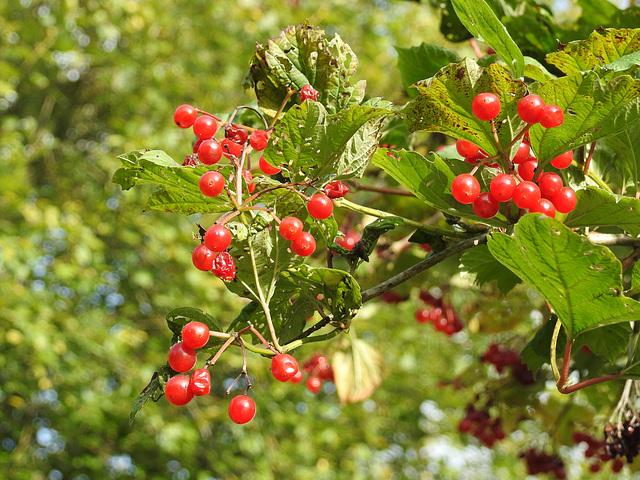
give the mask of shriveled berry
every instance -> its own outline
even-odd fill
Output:
[[[244,145],[248,140],[249,134],[248,130],[236,124],[230,123],[225,126],[225,138],[235,143],[240,145]]]
[[[191,373],[189,384],[189,388],[194,395],[199,396],[206,395],[210,393],[211,389],[211,384],[210,373],[207,369],[201,368],[203,369],[196,369]]]
[[[345,184],[341,182],[336,180],[328,183],[324,188],[324,193],[331,199],[335,199],[344,197],[349,192],[349,188]]]
[[[227,252],[222,252],[216,256],[212,269],[213,273],[220,278],[224,280],[234,280],[236,273],[236,267],[235,262],[232,256]]]
[[[306,84],[308,85],[303,86],[301,90],[300,91],[300,101],[302,102],[308,99],[313,101],[317,101],[319,97],[319,92],[313,88],[310,84]]]

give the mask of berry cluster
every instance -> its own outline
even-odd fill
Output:
[[[592,459],[589,468],[590,472],[595,473],[600,471],[603,463],[615,459],[611,464],[611,470],[615,473],[620,472],[624,465],[623,461],[619,458],[615,458],[617,454],[615,451],[620,439],[614,435],[611,443],[607,445],[606,440],[600,440],[585,432],[573,432],[572,439],[574,444],[585,444],[586,446],[584,453],[585,458]]]
[[[426,291],[420,291],[420,298],[430,308],[422,308],[417,310],[415,316],[416,320],[420,323],[432,323],[436,330],[444,333],[449,336],[461,331],[464,325],[457,313],[451,305],[444,302],[443,297],[435,297]]]
[[[225,122],[213,115],[197,109],[190,105],[180,105],[174,113],[174,122],[181,128],[192,128],[197,140],[193,147],[193,154],[187,156],[183,165],[217,165],[223,157],[227,158],[235,168],[235,172],[228,179],[221,173],[221,169],[207,171],[200,178],[199,187],[202,194],[208,197],[216,197],[225,192],[231,197],[233,193],[229,190],[229,185],[237,183],[236,190],[244,184],[248,193],[252,194],[256,188],[251,170],[246,168],[251,151],[262,151],[267,147],[272,129],[256,129],[230,122]],[[194,266],[203,271],[210,271],[224,280],[234,280],[236,272],[235,259],[226,251],[232,243],[232,234],[224,224],[235,215],[231,215],[201,232],[201,243],[191,252]],[[308,232],[304,231],[302,221],[295,217],[287,217],[281,220],[272,214],[274,218],[279,224],[279,232],[282,238],[290,241],[291,251],[300,256],[309,256],[316,250],[316,239]],[[334,213],[332,199],[341,198],[349,192],[348,187],[339,181],[333,181],[324,186],[323,193],[317,193],[309,198],[298,192],[307,202],[307,209],[310,216],[315,219],[326,219]],[[280,173],[280,168],[270,165],[261,155],[258,165],[264,175],[274,175]],[[316,101],[319,94],[314,88],[307,84],[300,92],[300,100]],[[224,130],[224,139],[215,139],[216,134]],[[262,192],[257,192],[252,198],[258,196]]]
[[[540,473],[552,473],[557,479],[561,480],[567,478],[567,474],[562,459],[556,455],[546,453],[542,452],[538,452],[535,448],[528,448],[521,456],[525,460],[527,468],[527,473],[530,475],[536,475]]]
[[[513,378],[523,385],[533,385],[536,381],[532,373],[528,368],[521,360],[517,351],[506,348],[493,342],[484,353],[480,356],[480,362],[487,363],[494,365],[498,373],[504,372],[506,368],[510,367]]]
[[[327,357],[319,353],[315,353],[310,359],[304,362],[303,369],[298,371],[296,375],[291,379],[291,383],[299,384],[305,381],[305,387],[310,393],[315,394],[321,390],[324,381],[334,381],[333,369],[330,364]],[[304,380],[305,373],[308,377]]]
[[[458,428],[461,433],[468,433],[476,437],[485,447],[492,448],[496,441],[503,440],[506,436],[501,423],[501,419],[498,417],[492,419],[486,406],[481,409],[476,409],[473,404],[468,404],[465,411],[465,415],[459,423]]]
[[[640,423],[635,415],[627,415],[627,417],[621,425],[612,425],[608,424],[605,428],[605,436],[604,449],[609,458],[625,457],[628,463],[632,463],[633,459],[640,453]]]
[[[518,113],[521,119],[528,123],[527,127],[517,135],[515,139],[522,137],[518,150],[512,158],[504,157],[508,171],[503,173],[496,161],[497,157],[490,157],[472,142],[460,139],[456,143],[456,150],[466,161],[475,165],[481,164],[498,169],[498,173],[492,180],[488,191],[482,192],[478,181],[472,173],[458,175],[452,182],[451,193],[458,202],[465,204],[472,204],[474,213],[481,218],[490,218],[496,215],[500,209],[500,204],[512,201],[518,208],[555,217],[556,212],[567,213],[576,207],[576,195],[572,189],[563,185],[563,180],[558,174],[551,172],[537,172],[538,163],[528,142],[528,128],[536,122],[548,129],[559,126],[564,122],[564,115],[561,109],[554,105],[546,105],[538,95],[527,95],[518,103]],[[473,114],[480,120],[492,121],[499,114],[501,106],[498,97],[489,93],[483,93],[476,96],[472,103]],[[551,161],[552,165],[559,169],[567,168],[572,162],[573,152],[569,151]]]

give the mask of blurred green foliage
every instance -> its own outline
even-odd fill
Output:
[[[362,404],[340,406],[330,384],[315,398],[298,386],[270,382],[267,360],[252,356],[250,368],[258,410],[256,420],[241,428],[227,419],[224,382],[235,377],[242,360],[238,354],[224,355],[214,371],[215,394],[180,410],[164,401],[147,405],[130,428],[127,422],[134,398],[165,361],[170,337],[163,315],[176,306],[194,306],[228,324],[242,307],[220,284],[190,267],[196,219],[143,211],[144,199],[139,192],[123,192],[110,182],[120,153],[142,148],[163,148],[176,159],[190,152],[190,137],[172,124],[174,107],[189,102],[211,111],[228,112],[237,104],[254,102],[240,87],[256,43],[277,35],[282,27],[307,20],[343,37],[361,59],[357,77],[368,81],[368,92],[401,103],[407,98],[395,67],[395,46],[413,46],[425,41],[452,47],[439,33],[440,17],[427,4],[360,0],[203,2],[16,0],[0,4],[0,319],[0,473],[7,479],[241,479],[524,478],[524,463],[515,460],[522,445],[536,437],[541,446],[551,437],[568,443],[566,425],[606,412],[615,401],[615,388],[599,387],[568,400],[547,392],[540,397],[540,408],[527,413],[544,425],[553,425],[562,413],[563,424],[543,438],[537,423],[521,420],[517,403],[523,392],[499,377],[487,379],[487,367],[476,362],[495,331],[505,331],[500,338],[520,348],[518,332],[508,330],[517,323],[530,330],[540,324],[540,301],[523,289],[503,297],[493,285],[478,291],[458,275],[457,258],[397,290],[411,299],[398,305],[368,304],[354,321],[354,331],[383,350],[388,367],[384,386]],[[502,385],[500,399],[516,407],[499,412],[518,442],[507,442],[490,451],[455,432],[464,406],[488,385]],[[450,285],[450,299],[470,326],[468,332],[451,339],[413,321],[419,289]],[[361,276],[373,284],[425,256],[416,246],[399,253],[406,230],[393,237],[386,254],[360,268]],[[390,200],[362,190],[359,202],[417,218],[424,216],[417,203],[403,196]],[[465,391],[438,385],[458,375],[471,387]],[[364,220],[341,212],[339,220],[357,230]],[[465,43],[455,48],[463,56],[471,51]],[[314,352],[308,349],[297,354],[300,361]]]

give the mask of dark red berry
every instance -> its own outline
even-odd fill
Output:
[[[236,124],[230,123],[225,128],[225,138],[239,145],[243,145],[247,142],[249,135],[248,130]]]
[[[197,111],[193,106],[184,104],[180,106],[175,110],[174,115],[174,123],[181,128],[188,128],[192,126],[198,116]]]
[[[209,394],[211,390],[211,385],[210,374],[208,369],[195,369],[190,377],[189,388],[195,396],[200,396]]]
[[[227,252],[220,252],[216,257],[212,269],[213,273],[218,277],[224,280],[234,280],[236,273],[236,269],[235,262],[232,256]]]
[[[343,183],[339,181],[333,181],[324,186],[324,193],[331,199],[335,199],[344,197],[349,191],[348,187]]]

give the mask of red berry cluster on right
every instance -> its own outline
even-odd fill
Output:
[[[484,353],[480,356],[480,362],[487,363],[494,365],[498,373],[504,372],[506,368],[511,368],[512,377],[523,385],[533,385],[536,381],[532,373],[528,368],[521,360],[517,351],[506,348],[493,342]]]
[[[556,212],[567,213],[576,207],[576,194],[570,187],[564,186],[562,178],[553,172],[537,172],[538,162],[532,153],[526,134],[515,155],[508,160],[509,172],[498,172],[491,182],[489,191],[483,192],[477,179],[471,174],[461,174],[454,179],[451,186],[451,193],[456,200],[463,204],[472,204],[474,213],[481,218],[491,218],[499,212],[501,203],[512,201],[518,208],[555,217]],[[564,122],[564,115],[561,109],[554,105],[546,105],[538,95],[527,95],[518,103],[518,113],[522,120],[530,125],[537,123],[548,129],[559,126]],[[487,93],[476,95],[472,103],[472,110],[477,119],[492,121],[499,114],[501,106],[497,96]],[[456,143],[456,150],[466,161],[475,165],[480,164],[499,169],[494,157],[488,157],[476,144],[459,138]],[[558,169],[568,168],[572,161],[574,152],[570,151],[552,160],[551,164]],[[532,182],[538,173],[536,183]]]
[[[503,440],[506,436],[501,424],[501,419],[498,417],[492,419],[487,407],[477,410],[473,404],[468,404],[465,411],[465,415],[458,425],[458,430],[462,433],[469,433],[475,437],[485,446],[489,448],[493,447],[496,441]]]
[[[457,313],[451,305],[444,302],[443,297],[436,297],[424,290],[420,292],[420,299],[431,308],[422,308],[417,310],[415,316],[418,323],[432,323],[437,331],[442,332],[449,336],[461,331],[464,325]]]
[[[536,475],[540,473],[551,473],[559,480],[567,479],[567,474],[562,459],[556,455],[540,452],[533,447],[526,450],[521,456],[525,460],[527,468],[527,473],[530,475]]]
[[[333,382],[334,378],[333,369],[326,356],[320,353],[315,353],[310,359],[304,362],[302,370],[298,371],[296,375],[291,380],[291,382],[296,384],[305,382],[305,387],[310,393],[315,394],[320,391],[324,382],[327,381]],[[307,377],[305,381],[304,377],[305,373]]]

